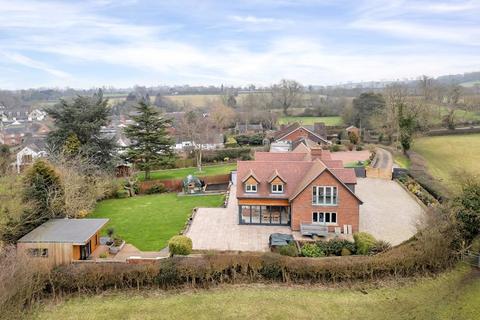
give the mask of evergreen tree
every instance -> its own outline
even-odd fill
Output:
[[[53,167],[47,161],[39,159],[27,170],[24,179],[23,201],[29,204],[19,217],[9,216],[6,227],[6,231],[2,236],[2,240],[9,242],[14,242],[35,228],[52,218],[61,218],[65,216],[64,205],[64,193],[60,177]]]
[[[113,152],[115,145],[113,138],[109,138],[102,135],[100,131],[102,126],[109,124],[108,116],[110,115],[110,110],[107,104],[107,100],[103,98],[103,93],[100,91],[92,97],[80,96],[76,97],[72,102],[62,100],[60,105],[46,110],[50,117],[54,119],[56,129],[49,133],[48,142],[53,151],[59,153],[66,151],[80,154],[99,166],[106,167],[111,166]]]
[[[136,164],[139,169],[145,171],[145,180],[150,179],[150,173],[153,168],[170,163],[175,157],[173,150],[173,141],[167,132],[167,128],[172,122],[168,119],[161,117],[159,113],[145,101],[141,101],[136,108],[138,114],[132,118],[136,122],[125,129],[125,135],[133,142],[127,149],[127,155],[128,159]]]

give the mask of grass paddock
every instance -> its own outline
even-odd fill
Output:
[[[468,135],[459,135],[428,137],[423,137],[414,141],[413,150],[422,156],[426,160],[428,172],[443,182],[451,189],[457,189],[459,180],[465,173],[475,175],[480,175],[480,134],[470,134]]]
[[[351,289],[343,288],[329,288],[300,286],[260,285],[226,286],[208,290],[194,290],[179,292],[169,292],[157,290],[145,291],[130,291],[105,294],[98,296],[83,296],[69,299],[58,304],[48,305],[35,314],[37,319],[180,319],[364,319],[459,319],[477,319],[480,312],[480,272],[471,270],[468,266],[462,266],[450,272],[442,274],[437,277],[417,280],[409,280],[404,284],[387,284],[379,288],[364,286],[358,286]]]

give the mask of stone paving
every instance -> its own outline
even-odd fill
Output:
[[[193,249],[198,250],[249,251],[269,251],[268,240],[271,233],[284,233],[291,234],[292,232],[288,226],[270,226],[238,225],[238,211],[236,195],[236,186],[232,184],[227,208],[199,208],[186,235],[192,239],[193,243]]]
[[[356,187],[356,193],[364,203],[360,208],[360,231],[365,231],[370,233],[378,239],[384,240],[396,245],[408,239],[415,234],[424,214],[424,209],[414,200],[410,194],[406,191],[396,182],[391,180],[359,178]]]

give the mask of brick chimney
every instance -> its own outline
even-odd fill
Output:
[[[323,151],[321,147],[319,146],[317,147],[311,148],[311,154],[312,160],[317,158],[321,158],[322,154],[322,150]]]

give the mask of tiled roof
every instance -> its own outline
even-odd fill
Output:
[[[255,153],[254,157],[255,161],[304,161],[308,158],[308,153],[304,153],[300,152],[299,153],[295,152],[255,152]]]
[[[343,168],[342,161],[330,160],[323,161],[318,159],[312,161],[299,159],[293,160],[288,160],[288,153],[269,153],[259,152],[261,160],[259,161],[256,153],[256,160],[252,161],[237,161],[237,174],[240,180],[244,182],[252,175],[259,183],[257,193],[245,193],[243,188],[238,188],[237,193],[239,197],[268,198],[274,197],[292,199],[325,170],[329,170],[342,184],[356,184],[356,176],[354,170],[350,168]],[[284,194],[271,194],[270,183],[276,176],[279,176],[285,183]],[[295,159],[300,154],[290,153],[290,158]],[[266,154],[275,155],[273,156],[267,156]],[[276,156],[279,154],[283,156],[280,157]]]

